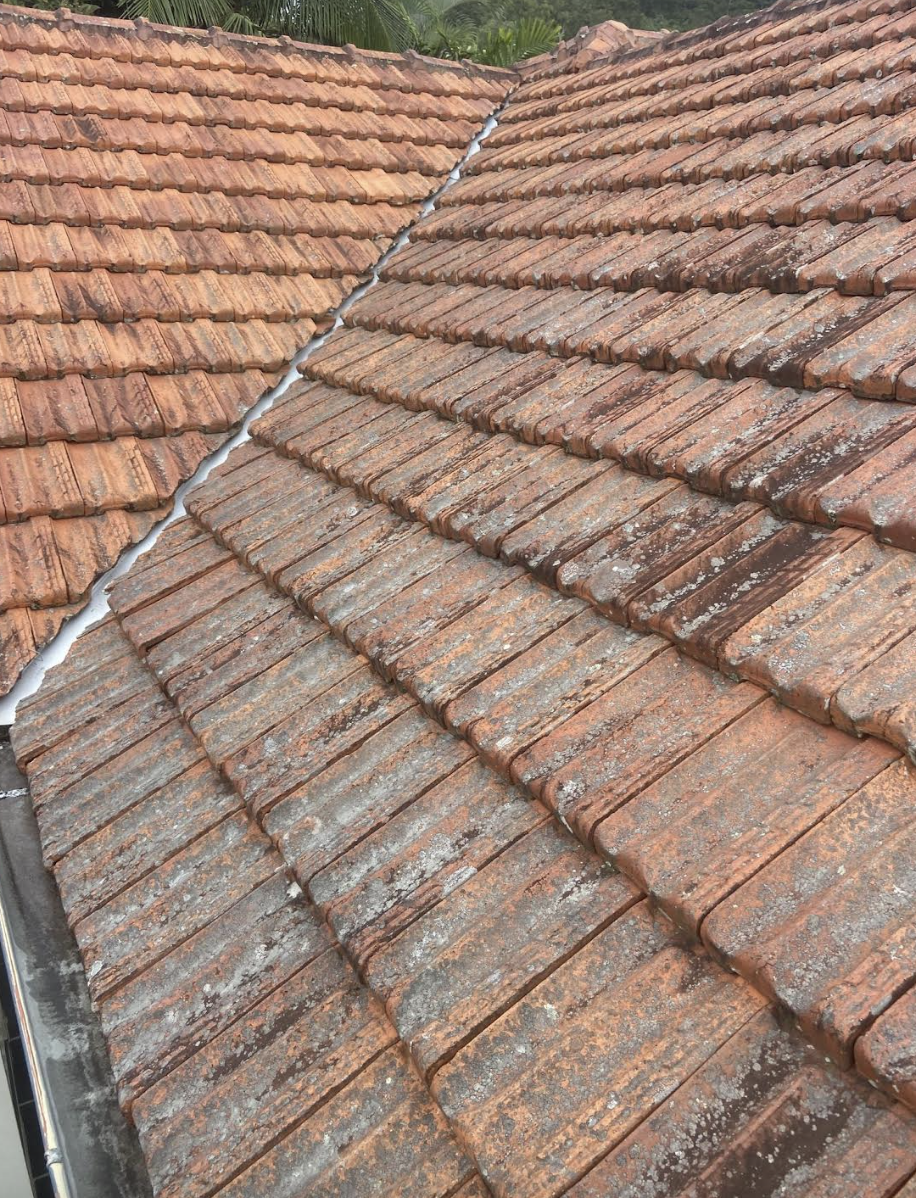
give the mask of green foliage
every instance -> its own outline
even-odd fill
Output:
[[[61,5],[59,0],[15,0],[19,6],[45,11],[56,11]],[[85,15],[91,15],[98,11],[99,6],[91,3],[84,3],[79,0],[74,0],[67,5],[72,12]]]
[[[634,28],[679,30],[700,27],[723,15],[746,12],[753,0],[99,0],[98,5],[82,0],[68,0],[74,12],[144,17],[154,22],[193,27],[219,26],[231,32],[276,36],[284,33],[300,40],[332,45],[353,44],[363,48],[398,52],[411,46],[423,53],[455,60],[464,58],[502,67],[553,50],[559,39],[573,36],[580,28],[614,18]],[[31,7],[53,11],[61,0],[18,0]]]
[[[557,23],[546,21],[539,17],[526,17],[507,25],[501,25],[484,30],[477,41],[476,52],[467,56],[479,62],[508,68],[515,63],[550,51],[557,45],[561,29]]]
[[[751,0],[565,0],[558,2],[551,0],[553,11],[562,28],[564,38],[571,37],[582,27],[597,24],[609,19],[618,20],[633,28],[684,30],[701,27],[724,15],[744,13],[760,6]],[[540,0],[532,0],[536,5],[540,6]],[[524,5],[528,0],[517,0]]]
[[[489,65],[506,66],[553,49],[559,40],[559,24],[538,14],[509,15],[504,5],[484,0],[411,0],[409,12],[413,46],[425,54],[450,59],[466,58]]]

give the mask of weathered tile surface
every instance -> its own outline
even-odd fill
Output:
[[[9,10],[0,16],[4,84],[0,104],[3,164],[0,243],[0,607],[5,651],[0,656],[0,689],[5,694],[48,636],[30,627],[29,608],[50,609],[63,619],[127,546],[143,538],[148,516],[161,517],[177,488],[230,432],[345,297],[366,277],[382,252],[450,172],[513,80],[506,71],[342,51],[95,19]]]
[[[903,3],[791,3],[688,34],[641,36],[606,25],[526,70],[490,138],[288,390],[111,595],[114,616],[85,637],[23,712],[15,747],[29,773],[42,842],[85,959],[124,1106],[137,1124],[157,1190],[174,1198],[267,1194],[575,1195],[890,1198],[916,1173],[913,1056],[912,829],[913,535],[913,86],[915,17]],[[396,58],[51,18],[1,17],[4,182],[0,192],[0,567],[5,660],[24,661],[127,535],[141,535],[182,478],[287,361],[289,336],[338,303],[458,155],[498,98],[498,76]]]

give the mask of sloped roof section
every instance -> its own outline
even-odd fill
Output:
[[[420,203],[443,182],[510,85],[511,74],[413,58],[191,31],[1,6],[0,11],[0,632],[0,693],[6,693],[33,654],[84,601],[92,581],[166,512],[175,489],[223,439],[416,214]]]
[[[304,371],[111,595],[111,609],[21,710],[12,739],[108,1041],[119,1098],[139,1134],[155,1191],[176,1198],[381,1192],[506,1198],[908,1196],[916,1185],[915,725],[916,563],[910,190],[916,20],[903,4],[782,5],[580,69],[559,64],[520,85],[484,148]]]

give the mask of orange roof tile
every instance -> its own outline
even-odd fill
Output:
[[[914,868],[916,571],[911,488],[914,440],[911,221],[916,18],[905,0],[784,1],[773,8],[631,50],[535,65],[512,96],[489,140],[368,290],[245,442],[187,500],[187,512],[111,591],[110,611],[22,707],[11,736],[28,779],[45,857],[81,947],[122,1107],[137,1129],[155,1192],[173,1198],[321,1194],[383,1189],[431,1198],[727,1195],[868,1198],[911,1191],[916,1175]],[[66,502],[104,518],[111,463],[94,463],[95,441],[68,442]],[[65,560],[41,545],[48,587],[69,598]],[[146,455],[133,473],[138,496],[155,476]],[[7,504],[31,503],[28,487],[2,489]],[[130,431],[124,448],[161,444]]]
[[[514,77],[509,73],[423,60],[168,28],[0,6],[0,447],[0,520],[11,522],[53,517],[50,531],[22,530],[19,538],[70,539],[67,520],[104,511],[132,512],[167,507],[175,490],[213,445],[197,429],[222,439],[359,281],[447,175]],[[6,693],[52,627],[85,598],[96,575],[86,569],[63,614],[60,593],[24,555],[25,591],[12,577],[0,605],[7,631],[0,663],[0,694]],[[123,521],[108,521],[103,571],[138,534]],[[35,611],[62,612],[36,636],[25,605]]]

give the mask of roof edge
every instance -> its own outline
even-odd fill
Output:
[[[371,64],[412,67],[473,76],[483,76],[510,80],[518,77],[517,69],[491,66],[464,59],[456,61],[427,56],[410,49],[403,52],[376,51],[348,45],[341,47],[297,41],[285,34],[277,38],[231,33],[216,26],[204,29],[157,24],[142,17],[132,20],[75,13],[65,7],[50,11],[0,3],[0,22],[38,24],[64,32],[83,29],[96,33],[147,40],[154,37],[217,48],[234,47],[265,50],[280,54],[299,54],[309,57],[319,56],[334,59],[341,63],[365,61]]]
[[[6,729],[0,729],[0,783],[11,790],[0,802],[0,949],[6,962],[21,1030],[54,1192],[60,1198],[151,1198],[152,1190],[136,1132],[128,1124],[118,1105],[105,1040],[91,1002],[77,946],[69,927],[55,883],[43,864],[37,823],[25,780],[15,765]]]
[[[705,25],[681,31],[635,29],[613,20],[590,27],[583,27],[576,36],[560,44],[556,51],[516,64],[515,69],[524,81],[574,73],[615,63],[630,63],[659,51],[682,51],[710,37],[735,34],[766,24],[774,19],[785,19],[805,13],[823,14],[822,27],[829,25],[829,10],[838,4],[838,0],[776,0],[772,4],[740,14],[726,14]]]

